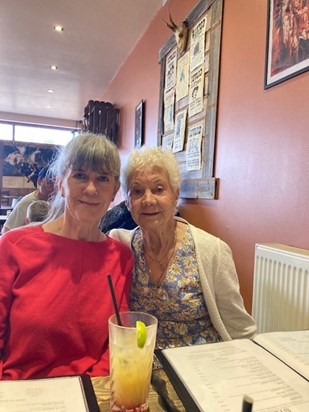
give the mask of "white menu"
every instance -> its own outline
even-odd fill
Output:
[[[41,379],[21,380],[13,381],[15,380],[0,381],[0,412],[31,412],[35,411],[54,412],[89,412],[81,378],[79,376]]]
[[[242,402],[244,395],[250,396],[254,401],[253,412],[309,412],[309,383],[307,379],[297,373],[287,365],[257,344],[247,339],[224,342],[167,349],[162,351],[200,410],[204,412],[242,412]],[[303,347],[305,352],[309,349],[309,339]],[[288,333],[293,341],[292,332],[284,332],[285,339]],[[308,365],[304,367],[308,374]],[[300,353],[299,359],[303,359]]]

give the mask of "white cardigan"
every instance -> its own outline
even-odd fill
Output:
[[[240,293],[238,278],[231,251],[228,245],[218,238],[190,224],[182,218],[175,217],[175,219],[189,225],[194,240],[199,273],[204,297],[212,323],[220,335],[223,341],[241,338],[252,338],[256,332],[256,327],[255,322],[245,309],[242,297]],[[124,243],[131,247],[131,242],[134,230],[118,229],[113,229],[109,234],[111,237]]]

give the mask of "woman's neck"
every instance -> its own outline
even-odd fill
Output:
[[[100,230],[97,225],[92,225],[86,224],[84,225],[79,222],[70,223],[67,218],[63,214],[60,217],[56,219],[45,224],[43,227],[45,231],[56,234],[56,235],[76,240],[81,240],[93,242],[99,242],[105,240],[106,236]]]
[[[162,254],[166,255],[169,250],[175,246],[175,238],[177,241],[177,222],[175,221],[173,226],[167,231],[163,231],[161,230],[157,231],[153,230],[149,231],[144,231],[142,228],[143,244],[145,253],[146,253],[150,256],[158,258]]]
[[[150,237],[145,233],[143,233],[143,244],[144,254],[147,265],[149,271],[149,275],[154,283],[158,288],[161,287],[170,266],[175,256],[178,244],[181,240],[179,233],[178,223],[175,220],[175,224],[167,233],[154,236],[153,232]]]

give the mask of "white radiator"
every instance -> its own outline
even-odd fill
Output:
[[[252,315],[256,321],[259,333],[271,331],[281,331],[309,329],[309,251],[274,243],[256,244],[255,255]]]

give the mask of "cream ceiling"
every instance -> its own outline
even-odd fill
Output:
[[[166,2],[161,0],[0,0],[0,112],[5,112],[74,120],[82,120],[83,110],[89,100],[100,100],[103,92],[133,48],[158,10]],[[58,33],[52,29],[57,24],[64,25],[64,32]],[[54,64],[58,66],[58,70],[53,72],[50,68]],[[48,93],[48,89],[52,89],[55,93]]]

